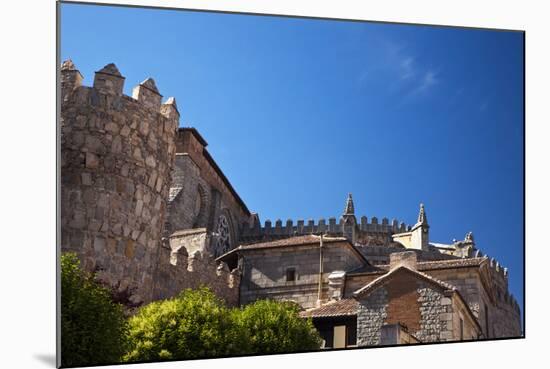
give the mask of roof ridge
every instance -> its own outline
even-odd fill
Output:
[[[447,290],[457,291],[456,287],[446,282],[442,281],[427,274],[414,269],[412,269],[403,265],[400,265],[368,283],[368,284],[353,292],[353,296],[356,297],[376,287],[380,284],[382,280],[387,279],[394,275],[399,271],[403,270],[420,276],[427,280],[437,284],[441,287]]]
[[[487,259],[486,255],[482,257],[472,257],[464,258],[448,259],[435,260],[423,261],[418,261],[418,264],[433,264],[445,262],[456,262],[468,260]]]

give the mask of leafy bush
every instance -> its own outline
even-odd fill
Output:
[[[124,356],[124,361],[155,361],[169,359],[187,359],[252,354],[262,354],[311,350],[320,348],[321,340],[311,321],[299,318],[299,308],[296,304],[263,300],[242,308],[228,309],[207,287],[196,290],[185,290],[178,296],[172,299],[154,302],[141,308],[138,313],[129,320],[129,352]]]
[[[262,354],[312,350],[319,349],[321,344],[321,339],[310,319],[307,320],[299,317],[299,306],[291,302],[278,302],[270,300],[259,300],[254,303],[246,306],[237,315],[238,323],[247,338],[248,342],[247,353],[254,354]]]
[[[141,308],[138,313],[129,320],[129,339],[130,351],[124,356],[124,361],[154,361],[168,359],[187,359],[225,356],[238,353],[240,343],[242,338],[233,323],[233,314],[208,288],[201,288],[197,290],[186,289],[179,296],[167,300],[153,302]]]
[[[113,303],[110,295],[110,291],[94,281],[93,276],[88,274],[81,270],[79,261],[75,254],[71,253],[61,255],[61,324],[62,366],[81,366],[99,364],[114,363],[119,361],[126,350],[125,339],[127,325],[121,305]]]

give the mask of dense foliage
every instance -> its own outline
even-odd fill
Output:
[[[209,290],[205,288],[195,290],[186,290],[174,299],[153,302],[140,309],[138,313],[129,320],[129,338],[130,350],[125,357],[125,361],[152,361],[166,359],[184,359],[225,356],[238,353],[239,338],[239,330],[234,329],[232,315],[229,309]]]
[[[68,253],[61,256],[61,319],[62,365],[68,367],[115,363],[121,361],[154,361],[172,359],[186,359],[255,354],[262,354],[314,350],[320,347],[321,340],[311,321],[299,318],[299,306],[293,303],[261,300],[241,308],[230,309],[206,287],[195,290],[187,289],[175,298],[153,302],[139,309],[136,315],[125,320],[122,305],[114,303],[109,290],[95,282],[93,276],[82,271],[76,254]]]
[[[127,323],[121,305],[112,302],[110,291],[95,282],[92,275],[88,275],[80,269],[79,261],[75,254],[69,253],[61,255],[61,320],[62,366],[84,366],[98,364],[114,363],[120,360],[125,351]]]
[[[291,302],[278,302],[270,300],[259,300],[254,303],[246,306],[236,316],[238,325],[244,332],[244,334],[247,338],[247,353],[254,354],[280,353],[287,352],[312,350],[319,349],[321,343],[321,339],[311,321],[299,317],[299,306]]]
[[[176,298],[154,302],[140,309],[138,313],[129,320],[130,329],[128,338],[130,349],[124,359],[128,361],[153,361],[167,359],[184,359],[281,352],[287,352],[318,349],[320,345],[320,339],[311,322],[300,318],[298,314],[298,307],[294,304],[269,301],[260,301],[241,309],[228,309],[207,287],[196,290],[185,290]]]

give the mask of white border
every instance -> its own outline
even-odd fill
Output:
[[[526,268],[527,274],[526,339],[505,341],[361,350],[315,354],[302,354],[141,365],[140,368],[217,368],[221,366],[251,368],[259,366],[277,368],[301,366],[313,368],[332,368],[346,366],[393,366],[401,365],[430,368],[481,367],[519,367],[544,360],[544,349],[548,344],[546,333],[548,300],[545,258],[548,246],[544,233],[548,222],[548,156],[549,119],[548,108],[548,94],[550,57],[548,43],[547,11],[543,2],[497,1],[386,0],[369,3],[365,1],[243,0],[163,1],[113,0],[109,3],[119,3],[327,17],[516,29],[526,30],[526,68],[527,218],[527,239]],[[2,170],[0,213],[2,217],[1,272],[2,293],[0,334],[2,351],[0,362],[1,367],[53,367],[55,348],[55,81],[55,3],[51,0],[15,1],[2,4],[0,31],[2,35],[2,85],[1,93],[2,113],[0,143]]]

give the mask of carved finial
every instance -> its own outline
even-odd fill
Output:
[[[472,243],[474,243],[474,237],[472,232],[468,232],[465,237],[464,241]]]
[[[344,214],[345,215],[354,215],[354,205],[351,192],[350,194],[349,192],[346,202],[346,204]]]
[[[418,219],[417,223],[423,224],[427,224],[428,223],[427,218],[423,202],[422,204],[421,202],[419,212]]]

